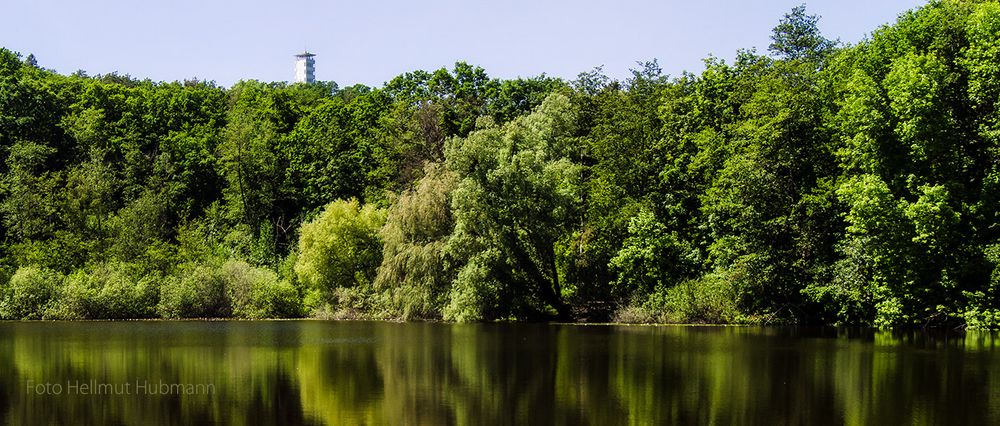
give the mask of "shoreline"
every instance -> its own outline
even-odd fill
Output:
[[[849,326],[802,324],[770,324],[680,323],[634,323],[608,322],[508,321],[482,322],[458,322],[439,320],[398,320],[376,319],[333,319],[305,317],[301,318],[274,318],[252,319],[229,318],[135,319],[91,319],[69,320],[0,320],[0,324],[17,323],[49,323],[53,324],[76,323],[215,323],[228,322],[251,323],[278,322],[294,322],[298,321],[309,322],[352,323],[392,323],[397,324],[424,323],[448,325],[539,325],[589,327],[656,327],[701,328],[765,328],[778,329],[789,328],[842,329],[880,331],[908,331],[963,332],[971,331],[996,333],[1000,330],[985,328],[924,327],[904,326],[889,328],[882,328],[866,326]]]

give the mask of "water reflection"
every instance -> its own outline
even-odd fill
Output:
[[[995,335],[794,328],[586,326],[278,321],[274,322],[150,322],[0,323],[0,418],[4,424],[568,424],[929,424],[933,423],[1000,424],[1000,368]],[[68,389],[74,383],[134,384],[212,384],[212,392],[88,393]],[[62,384],[62,393],[38,392],[38,384]]]

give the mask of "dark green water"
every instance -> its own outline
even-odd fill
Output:
[[[989,334],[939,334],[774,328],[586,326],[280,321],[272,322],[132,322],[0,323],[0,419],[6,424],[564,424],[872,424],[1000,424],[1000,340]]]

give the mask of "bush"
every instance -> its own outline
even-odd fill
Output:
[[[18,320],[39,319],[43,318],[45,312],[65,277],[53,271],[31,267],[21,267],[13,275],[5,288],[0,289],[0,319],[11,319]]]
[[[995,330],[1000,328],[1000,310],[994,309],[970,308],[960,315],[964,321],[967,328],[972,329],[976,329]]]
[[[216,318],[231,317],[252,319],[300,316],[301,312],[301,304],[298,292],[290,282],[279,280],[276,274],[269,270],[252,266],[243,261],[230,260],[220,265],[213,263],[197,264],[181,270],[181,274],[166,280],[161,291],[160,303],[156,310],[165,318]]]
[[[226,292],[225,280],[219,270],[219,266],[214,264],[197,264],[197,265],[181,269],[179,275],[167,278],[161,287],[160,300],[156,310],[163,318],[203,318],[228,317],[232,315],[232,307]]]
[[[984,258],[993,269],[987,286],[983,290],[975,291],[964,291],[963,294],[966,299],[964,312],[960,315],[969,329],[989,329],[993,330],[1000,329],[1000,244],[995,243],[985,247],[983,251]]]
[[[227,294],[232,304],[232,312],[234,317],[251,319],[288,317],[299,316],[300,305],[298,293],[289,281],[279,281],[276,273],[266,269],[254,267],[242,261],[228,260],[222,267],[220,272],[226,285]]]
[[[294,269],[297,278],[307,287],[318,291],[326,303],[334,305],[339,303],[338,296],[340,289],[370,286],[375,276],[376,270],[382,259],[382,244],[378,233],[387,218],[385,212],[370,205],[360,207],[356,200],[345,201],[339,200],[330,203],[318,217],[302,225],[298,253]]]
[[[69,275],[58,292],[57,298],[50,306],[45,315],[46,319],[76,320],[93,318],[98,309],[96,299],[97,289],[90,287],[93,283],[88,277],[86,271],[80,270]]]
[[[614,322],[633,323],[712,323],[717,324],[746,322],[747,320],[738,309],[738,294],[733,284],[731,273],[723,272],[715,272],[696,279],[688,280],[672,287],[659,289],[648,296],[639,298],[632,303],[621,308],[614,315]]]
[[[103,281],[100,290],[97,294],[96,302],[100,313],[99,318],[110,319],[121,319],[152,318],[155,314],[155,308],[158,296],[157,280],[156,276],[144,276],[138,277],[131,275],[124,271],[115,271],[97,277]]]
[[[158,295],[157,276],[142,276],[135,265],[124,263],[106,263],[87,269],[80,270],[70,275],[59,292],[58,299],[47,312],[47,317],[61,319],[123,319],[148,318],[153,317]]]

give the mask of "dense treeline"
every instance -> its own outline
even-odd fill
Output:
[[[909,12],[856,46],[843,46],[820,35],[815,17],[796,7],[775,28],[768,54],[742,50],[732,65],[710,57],[703,72],[668,79],[655,62],[642,63],[626,81],[613,81],[596,70],[569,82],[547,77],[498,81],[471,65],[401,75],[381,87],[241,82],[228,90],[205,82],[157,83],[116,75],[58,75],[8,50],[0,50],[0,233],[0,318],[286,317],[440,318],[461,321],[524,319],[719,322],[999,326],[1000,306],[1000,4],[991,1],[941,0]]]

